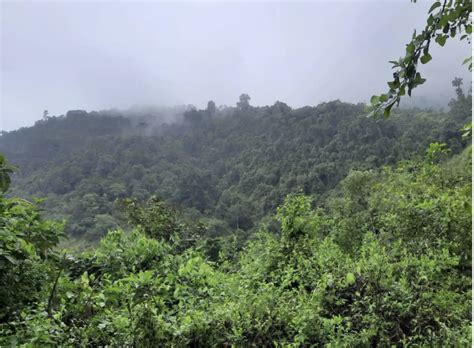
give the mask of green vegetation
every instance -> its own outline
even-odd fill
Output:
[[[449,105],[449,110],[391,109],[423,81],[416,65],[429,63],[431,39],[442,47],[450,36],[470,40],[472,28],[471,0],[436,1],[430,8],[426,28],[407,45],[405,58],[392,62],[396,71],[388,93],[372,97],[372,110],[391,119],[383,120],[365,117],[370,107],[334,101],[296,110],[278,101],[272,106],[252,107],[249,94],[242,94],[234,107],[217,107],[211,100],[203,111],[192,107],[100,112],[69,111],[66,116],[50,117],[47,111],[34,127],[0,133],[0,149],[14,166],[0,154],[0,346],[53,347],[57,346],[168,347],[472,347],[472,200],[471,92],[464,94],[461,78],[453,80],[456,96]]]
[[[144,205],[128,199],[123,206],[135,227],[129,234],[119,229],[109,232],[95,249],[74,255],[54,248],[61,233],[61,225],[39,218],[35,205],[13,198],[0,197],[2,212],[1,255],[2,309],[0,321],[1,345],[153,346],[370,346],[410,345],[425,346],[471,346],[471,147],[451,158],[445,145],[437,143],[429,146],[424,159],[400,162],[394,167],[350,172],[318,208],[312,208],[312,198],[299,194],[288,195],[275,214],[281,231],[275,234],[261,229],[239,254],[230,242],[214,262],[209,261],[203,240],[188,241],[193,228],[170,206],[154,198]]]
[[[279,102],[271,107],[256,108],[249,105],[249,97],[242,94],[237,108],[216,109],[212,102],[206,110],[189,109],[180,123],[151,127],[156,115],[127,116],[79,113],[45,120],[31,128],[3,134],[0,143],[21,170],[10,191],[11,177],[17,169],[0,157],[0,345],[5,346],[255,346],[471,346],[471,147],[459,131],[472,104],[455,80],[457,98],[451,102],[449,111],[401,110],[384,122],[364,117],[364,106],[335,102],[294,110]],[[61,246],[65,229],[73,247],[81,236],[101,241],[83,251],[70,251]],[[11,197],[26,192],[47,195],[48,202]],[[66,217],[70,220],[60,223],[42,218],[38,206],[45,205],[49,217]],[[78,125],[85,131],[77,137]]]
[[[394,105],[399,105],[402,97],[408,94],[411,98],[412,90],[426,81],[421,75],[418,69],[418,63],[426,64],[432,60],[430,52],[430,46],[434,42],[443,47],[448,39],[458,37],[461,41],[466,40],[470,45],[472,33],[472,0],[446,0],[440,1],[436,0],[429,9],[425,27],[418,35],[415,29],[411,40],[406,46],[406,52],[405,56],[390,62],[395,70],[392,81],[388,82],[389,91],[385,94],[377,96],[372,96],[371,101],[374,115],[382,114],[385,118],[390,116],[391,111]],[[468,66],[469,70],[472,71],[472,56],[465,59],[463,64]]]
[[[458,96],[451,104],[449,112],[422,110],[398,110],[386,121],[367,118],[365,106],[334,101],[311,107],[292,109],[281,101],[266,107],[249,106],[249,97],[243,93],[235,109],[231,107],[216,109],[212,101],[205,110],[187,109],[182,119],[170,124],[161,124],[167,113],[179,112],[171,110],[149,110],[145,112],[113,112],[89,113],[74,111],[62,117],[49,117],[34,126],[3,134],[0,138],[0,149],[19,170],[15,175],[12,194],[29,200],[31,195],[47,198],[43,206],[47,217],[66,221],[65,232],[74,239],[96,241],[110,229],[127,228],[126,219],[117,207],[117,202],[129,197],[143,203],[153,196],[172,204],[188,218],[202,221],[207,227],[205,236],[219,238],[236,233],[242,241],[257,231],[263,222],[277,231],[272,214],[287,194],[300,191],[308,195],[316,195],[320,201],[353,169],[374,169],[383,165],[393,165],[402,160],[416,157],[432,142],[446,143],[455,155],[469,140],[463,139],[459,130],[467,122],[471,103],[471,95],[465,95],[458,84]]]

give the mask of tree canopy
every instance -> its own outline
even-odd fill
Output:
[[[299,190],[309,195],[324,196],[353,169],[370,169],[386,164],[393,165],[401,159],[413,157],[432,142],[446,143],[457,154],[467,142],[458,131],[468,120],[466,111],[470,109],[470,94],[466,94],[457,85],[458,94],[447,111],[429,110],[399,110],[386,122],[365,117],[364,105],[334,101],[311,107],[293,109],[280,101],[270,106],[250,108],[244,111],[238,108],[205,109],[189,108],[171,124],[162,124],[162,111],[141,115],[126,113],[75,113],[38,122],[35,126],[4,134],[0,139],[0,148],[18,168],[11,192],[28,200],[32,195],[48,198],[43,205],[48,217],[67,220],[66,233],[76,239],[96,241],[110,228],[127,227],[125,220],[115,202],[128,197],[143,203],[155,196],[172,204],[190,218],[200,218],[206,223],[209,235],[222,236],[237,233],[244,239],[260,228],[261,223],[270,223],[272,213],[288,194]]]

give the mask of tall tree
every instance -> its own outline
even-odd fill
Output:
[[[241,94],[239,98],[239,102],[237,102],[237,107],[241,110],[246,110],[250,107],[249,100],[252,98],[247,94]]]

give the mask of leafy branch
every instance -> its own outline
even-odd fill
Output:
[[[438,1],[434,2],[428,12],[429,15],[426,26],[418,36],[415,29],[411,40],[406,46],[406,55],[397,61],[389,61],[393,64],[392,69],[397,69],[393,74],[393,80],[388,83],[389,91],[384,94],[372,96],[370,101],[372,108],[371,116],[377,116],[381,115],[385,118],[389,117],[392,109],[394,105],[399,105],[402,96],[408,94],[411,98],[412,90],[426,81],[421,75],[418,69],[418,63],[426,64],[433,59],[429,52],[430,46],[433,41],[442,47],[444,46],[448,38],[453,38],[460,34],[460,40],[467,40],[470,44],[472,31],[472,0],[444,0],[444,2]],[[468,65],[469,70],[472,71],[472,56],[464,60],[463,64]]]

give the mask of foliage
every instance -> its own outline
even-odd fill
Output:
[[[62,223],[42,219],[38,207],[34,204],[19,198],[10,198],[0,195],[0,324],[10,320],[22,310],[39,299],[45,286],[52,278],[57,257],[53,249],[57,245],[62,234]],[[7,169],[1,174],[7,176],[11,168],[2,156],[2,167]],[[2,181],[8,183],[9,178]]]
[[[73,239],[97,241],[110,229],[128,228],[123,210],[117,209],[115,201],[130,198],[150,211],[162,209],[149,200],[154,196],[181,211],[188,220],[200,220],[209,226],[205,237],[226,238],[235,232],[241,242],[260,228],[262,221],[267,221],[276,232],[279,224],[271,216],[287,194],[299,192],[324,198],[352,169],[363,170],[394,164],[398,161],[419,155],[432,142],[446,143],[454,154],[459,152],[467,141],[458,131],[469,120],[466,110],[470,110],[470,94],[464,94],[457,84],[457,95],[448,112],[420,110],[397,110],[391,119],[383,121],[365,117],[364,106],[334,101],[311,107],[293,109],[282,102],[263,107],[214,108],[212,102],[206,110],[191,108],[179,115],[174,123],[163,125],[164,111],[138,114],[127,112],[73,112],[63,117],[52,117],[31,127],[3,134],[0,138],[0,150],[21,169],[13,178],[12,194],[28,199],[31,195],[45,197],[44,208],[48,218],[67,219],[66,232]],[[241,103],[249,100],[244,94]],[[165,240],[170,232],[163,231]]]
[[[141,203],[134,199],[129,198],[121,200],[119,203],[127,213],[128,217],[128,222],[132,225],[137,227],[143,231],[148,237],[165,241],[166,242],[174,242],[182,246],[190,246],[194,244],[203,236],[206,226],[200,222],[192,222],[188,221],[180,214],[176,208],[154,196],[144,203]]]
[[[471,346],[472,216],[471,147],[459,131],[471,110],[471,97],[461,90],[462,80],[455,79],[456,98],[450,102],[450,111],[399,110],[385,122],[364,116],[364,106],[336,101],[294,110],[280,101],[269,107],[251,107],[248,95],[242,94],[236,108],[217,108],[211,100],[204,111],[191,106],[178,112],[183,119],[170,125],[156,124],[167,118],[162,114],[70,111],[65,117],[46,117],[32,128],[1,134],[0,146],[21,168],[9,190],[14,168],[0,155],[0,346],[115,346],[226,347]],[[64,223],[43,219],[40,204],[46,207],[45,215],[60,220],[67,217],[66,232],[81,239],[101,240],[87,249],[73,252],[59,247]],[[34,193],[47,196],[48,201],[17,198]]]
[[[0,345],[71,346],[247,346],[251,347],[348,346],[467,346],[471,345],[471,206],[471,147],[451,158],[444,144],[430,145],[425,158],[400,162],[397,166],[351,172],[326,199],[318,199],[316,209],[312,198],[301,194],[289,194],[277,210],[276,218],[280,223],[278,234],[261,229],[238,256],[229,258],[222,253],[220,263],[208,261],[198,246],[186,244],[168,237],[181,234],[180,214],[156,198],[144,204],[129,199],[130,219],[136,227],[130,233],[119,230],[110,231],[94,249],[65,257],[62,262],[48,262],[42,255],[58,242],[54,233],[45,246],[25,239],[24,245],[36,252],[12,254],[16,260],[36,265],[32,270],[44,278],[22,278],[22,283],[7,283],[2,277],[2,291],[19,292],[32,281],[40,282],[40,290],[26,302],[12,301],[10,313],[1,325]],[[4,237],[16,239],[23,225],[15,225],[11,209],[3,209],[0,217],[7,222]],[[47,230],[32,207],[24,210],[15,221],[35,217],[38,235],[45,236]]]
[[[13,167],[7,163],[4,157],[5,156],[0,156],[0,193],[4,193],[9,189],[11,182],[10,176],[13,172],[14,171],[14,167]]]
[[[388,82],[389,90],[386,94],[382,94],[378,96],[372,96],[371,103],[374,110],[373,113],[378,114],[382,113],[385,118],[390,116],[391,110],[394,105],[399,105],[402,96],[407,94],[411,97],[412,90],[426,81],[421,75],[418,69],[418,63],[425,64],[431,61],[430,46],[434,40],[442,48],[445,44],[447,39],[459,36],[461,40],[467,40],[470,44],[472,32],[472,0],[446,0],[440,1],[436,0],[429,10],[425,28],[418,34],[414,31],[412,39],[406,46],[406,55],[398,60],[390,62],[396,70],[393,74],[393,81]],[[472,70],[472,56],[465,60],[463,64],[468,64],[470,70]]]

